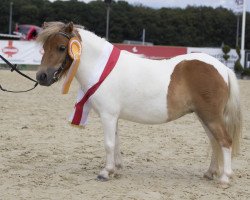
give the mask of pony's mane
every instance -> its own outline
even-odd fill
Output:
[[[46,25],[44,29],[39,33],[37,39],[36,37],[36,41],[39,43],[43,43],[41,44],[45,43],[46,40],[52,35],[57,33],[62,30],[63,30],[63,29],[66,25],[65,23],[61,22],[46,22]],[[74,29],[77,28],[85,29],[84,28],[84,27],[80,25],[74,25]]]

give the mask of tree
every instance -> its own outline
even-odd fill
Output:
[[[230,46],[226,45],[223,45],[222,50],[224,54],[223,57],[225,61],[225,62],[227,66],[227,62],[230,57],[228,54],[229,53],[231,49]]]
[[[238,74],[243,72],[243,68],[240,61],[241,59],[241,54],[239,46],[238,47],[237,45],[236,50],[238,57],[237,61],[235,62],[234,69],[235,73],[239,73]]]
[[[195,7],[189,6],[185,9],[175,8],[168,8],[154,9],[138,5],[132,5],[124,1],[111,1],[110,24],[110,36],[109,38],[111,42],[121,42],[126,39],[133,40],[141,40],[143,27],[146,29],[146,40],[157,45],[191,46],[202,47],[219,47],[222,41],[231,46],[235,44],[236,27],[237,23],[237,17],[232,11],[221,7],[215,9],[211,7]],[[94,32],[98,35],[104,37],[106,28],[106,6],[104,0],[91,1],[87,3],[75,0],[65,1],[33,0],[1,0],[0,7],[1,12],[0,19],[0,33],[7,33],[9,24],[9,10],[10,2],[13,2],[13,25],[16,23],[28,23],[40,26],[45,21],[58,21],[67,22],[72,21],[75,23],[83,25],[89,30]],[[250,13],[247,13],[246,22],[246,32],[250,32]],[[250,34],[246,34],[246,48],[250,49]]]

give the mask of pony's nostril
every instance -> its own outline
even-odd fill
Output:
[[[41,80],[39,81],[46,81],[47,77],[48,76],[44,73],[41,74],[39,79]]]

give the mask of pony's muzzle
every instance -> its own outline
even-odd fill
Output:
[[[36,77],[36,79],[40,85],[46,86],[50,86],[52,84],[50,82],[52,81],[49,81],[48,76],[45,72],[37,72]]]
[[[50,86],[58,80],[58,77],[54,77],[56,76],[54,75],[58,73],[58,69],[51,67],[50,67],[45,70],[41,70],[37,72],[36,77],[37,80],[40,85],[45,86]]]
[[[39,80],[42,81],[46,81],[47,79],[47,75],[44,73],[43,73],[39,76]]]

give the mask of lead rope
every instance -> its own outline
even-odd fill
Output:
[[[30,89],[22,91],[15,91],[4,89],[0,84],[0,90],[4,91],[5,92],[18,93],[27,92],[33,90],[38,84],[38,82],[30,77],[23,73],[19,70],[18,71],[16,63],[15,65],[12,64],[6,59],[1,55],[0,54],[0,58],[11,68],[11,72],[15,71],[19,74],[28,79],[36,83],[35,84],[31,89]]]

